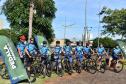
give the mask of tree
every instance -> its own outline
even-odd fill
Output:
[[[16,45],[18,41],[18,36],[20,36],[13,31],[9,29],[2,29],[4,30],[0,30],[0,35],[2,35],[6,36],[11,39],[14,43]]]
[[[102,20],[102,23],[104,23],[103,29],[104,28],[103,34],[106,34],[117,35],[115,34],[120,35],[123,37],[121,38],[126,37],[126,9],[120,9],[122,10],[117,9],[113,10],[109,9],[107,9],[104,14],[104,16]]]
[[[10,25],[13,31],[15,31],[17,33],[21,33],[23,31],[28,29],[28,27],[30,31],[28,32],[32,32],[32,28],[36,31],[35,34],[36,34],[40,33],[39,34],[43,33],[49,42],[53,41],[54,35],[55,37],[52,27],[52,22],[55,17],[55,13],[57,9],[55,7],[55,2],[52,0],[6,0],[6,1],[3,6],[2,11],[6,16],[8,21],[10,22]],[[33,14],[34,10],[36,10],[36,14]],[[30,35],[29,38],[31,37],[31,34],[28,35]]]
[[[116,41],[112,40],[112,38],[106,37],[102,38],[100,38],[99,41],[101,45],[102,43],[104,47],[107,48],[113,48],[117,45]],[[95,49],[98,45],[98,38],[95,38],[93,41],[93,47],[95,47]]]

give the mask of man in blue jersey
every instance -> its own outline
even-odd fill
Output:
[[[120,46],[116,46],[116,48],[113,48],[112,53],[112,60],[110,57],[110,59],[109,63],[110,61],[109,66],[111,65],[111,61],[117,60],[115,61],[118,61],[121,57],[123,60],[123,54],[120,48],[118,47]],[[114,65],[114,67],[115,67],[115,66]]]
[[[71,72],[72,70],[72,65],[73,61],[72,52],[71,42],[69,41],[67,41],[65,46],[63,47],[64,57],[64,61],[66,61],[68,59],[69,62],[71,67]]]
[[[58,63],[59,66],[58,66],[61,70],[61,57],[62,47],[60,45],[60,41],[56,41],[56,45],[53,50],[54,56],[53,55],[54,62],[53,66],[54,64],[54,66]],[[56,67],[55,66],[55,68],[56,68]]]
[[[102,59],[106,57],[104,56],[108,54],[106,53],[105,49],[101,43],[100,48],[99,46],[96,50],[98,58],[98,63],[99,67],[98,68],[100,69]]]
[[[112,59],[114,60],[118,60],[121,54],[122,55],[123,55],[121,49],[120,50],[119,46],[115,46],[117,47],[113,49],[112,54]]]
[[[41,62],[43,60],[47,60],[49,55],[49,49],[47,45],[47,41],[43,41],[43,45],[41,46],[39,50],[40,50],[41,58]]]
[[[24,65],[25,52],[26,43],[25,45],[26,37],[23,35],[22,35],[19,37],[20,41],[17,45],[17,50],[21,60]]]
[[[72,48],[69,41],[67,41],[65,46],[63,47],[64,55],[65,55],[64,59],[65,61],[68,57],[69,62],[72,63]]]
[[[37,54],[37,49],[35,45],[34,44],[34,39],[32,38],[30,38],[30,41],[27,45],[25,49],[26,54],[28,57],[27,62],[28,66],[31,65],[32,61],[33,63],[33,57],[34,59]]]
[[[87,45],[83,47],[83,53],[85,58],[90,59],[91,57],[91,53],[95,54],[94,53],[93,50],[91,48],[88,43],[85,44]]]
[[[76,60],[80,62],[80,64],[83,60],[83,48],[81,44],[81,42],[77,42],[77,47],[76,45],[75,52]]]

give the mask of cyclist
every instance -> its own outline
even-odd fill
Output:
[[[76,45],[75,52],[76,59],[78,62],[78,59],[81,64],[83,60],[83,45],[82,47],[81,42],[77,42],[77,47]]]
[[[122,58],[119,56],[123,56],[123,54],[120,48],[118,47],[120,46],[116,46],[116,48],[113,48],[112,53],[112,60],[110,60],[110,64],[109,65],[111,64],[111,61],[116,60],[116,61],[120,59],[118,58]]]
[[[101,43],[100,48],[99,46],[96,50],[98,58],[98,65],[99,65],[98,69],[100,69],[101,64],[102,60],[103,59],[105,54],[107,55],[105,49]]]
[[[57,67],[61,68],[61,58],[62,47],[60,45],[60,41],[56,41],[56,46],[55,46],[53,51],[54,55],[53,60],[54,58],[54,63],[57,63],[60,65]],[[55,65],[57,64],[52,64]],[[55,68],[56,68],[56,67],[55,66]],[[60,64],[59,64],[59,63],[60,63]]]
[[[85,58],[90,59],[91,57],[91,53],[95,54],[94,53],[94,52],[91,48],[88,43],[85,44],[87,45],[83,47],[83,53]]]
[[[35,45],[34,44],[34,39],[32,38],[30,38],[30,43],[28,43],[25,49],[26,55],[28,56],[27,63],[28,66],[32,64],[31,63],[33,62],[33,60],[37,54],[37,50]]]
[[[63,47],[63,51],[65,56],[64,57],[64,61],[66,61],[68,59],[70,63],[71,69],[72,72],[72,61],[73,63],[72,59],[73,61],[72,55],[72,51],[71,42],[69,41],[67,41],[65,46]]]
[[[44,60],[48,59],[49,53],[49,48],[47,46],[47,41],[43,41],[43,45],[41,46],[39,50],[40,50],[41,57],[41,61]]]
[[[25,45],[26,39],[27,38],[23,35],[22,35],[19,37],[20,41],[17,45],[17,50],[21,60],[24,65],[24,63],[25,51],[26,43]]]

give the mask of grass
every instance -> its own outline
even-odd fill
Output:
[[[34,83],[31,84],[44,84],[45,81],[51,79],[56,78],[58,76],[56,74],[52,74],[52,76],[50,77],[42,78],[42,76],[38,76],[40,77],[38,78],[37,79]],[[4,79],[3,80],[0,76],[0,84],[10,84],[10,80]],[[22,84],[29,84],[27,83],[19,83]]]
[[[54,72],[51,77],[42,78],[42,76],[38,76],[40,77],[38,78],[37,79],[34,83],[31,84],[44,84],[45,81],[56,78],[57,76]],[[10,84],[10,80],[4,79],[3,80],[0,76],[0,84]],[[124,68],[126,71],[126,60],[122,60],[122,61],[124,64]],[[29,84],[27,83],[20,83],[23,84]]]

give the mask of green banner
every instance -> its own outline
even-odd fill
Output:
[[[42,46],[43,41],[47,41],[45,37],[41,35],[40,37],[40,35],[36,35],[35,37],[35,41],[36,41],[38,47],[40,48],[41,44]]]
[[[23,65],[20,59],[16,49],[12,41],[8,38],[4,36],[0,36],[0,50],[2,53],[2,57],[5,63],[6,64],[10,79],[12,84],[15,84],[16,82],[16,84],[21,81],[24,80],[28,79],[28,77],[26,71],[26,70]]]
[[[123,52],[124,54],[125,59],[126,57],[126,42],[121,40],[117,40],[117,42],[119,46]]]

